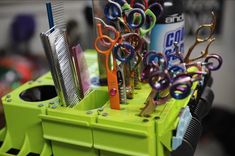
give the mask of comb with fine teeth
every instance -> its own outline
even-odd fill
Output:
[[[66,32],[60,29],[53,27],[54,31],[49,30],[45,33],[41,33],[41,38],[44,48],[45,52],[47,56],[51,72],[56,89],[57,93],[62,104],[71,107],[78,103],[81,100],[80,95],[80,88],[74,73],[75,70],[73,64],[66,39]]]
[[[56,27],[62,30],[65,29],[65,22],[64,18],[65,20],[64,11],[64,5],[63,1],[53,1],[51,0],[46,3],[48,18],[50,29],[56,25]]]

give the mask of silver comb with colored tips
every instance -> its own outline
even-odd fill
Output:
[[[72,59],[70,55],[69,48],[66,39],[66,32],[62,30],[55,27],[53,27],[54,31],[52,32],[51,33],[51,29],[44,33],[40,34],[46,55],[48,59],[50,69],[57,93],[62,104],[71,107],[78,103],[81,100],[80,95],[80,88],[74,73],[75,70],[73,64]]]
[[[63,30],[64,28],[65,30],[65,22],[64,18],[65,20],[64,11],[64,5],[63,1],[59,0],[60,1],[50,0],[46,2],[47,11],[48,17],[50,28],[54,27],[55,24],[56,26],[56,27]]]

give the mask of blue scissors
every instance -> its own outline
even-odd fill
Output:
[[[148,0],[131,0],[130,2],[130,6],[133,8],[139,8],[145,11],[148,9],[149,9],[154,13],[158,20],[162,15],[163,11],[163,9],[162,5],[157,2],[148,2]]]
[[[128,6],[123,8],[122,8],[120,4],[111,0],[109,0],[104,9],[104,13],[107,19],[111,21],[116,21],[121,19],[118,18],[123,18],[124,16],[127,20],[129,19],[128,25],[133,29],[138,28],[142,26],[145,20],[145,15],[144,11],[138,8],[132,8]],[[133,16],[136,14],[137,14],[141,16],[141,20],[139,20],[139,23],[132,23],[134,22],[130,20],[134,18]]]
[[[115,58],[121,62],[118,66],[117,74],[119,87],[120,97],[120,102],[124,104],[127,103],[127,98],[126,81],[124,73],[124,65],[130,61],[134,56],[134,49],[130,43],[124,41],[124,42],[121,43],[115,46],[113,50],[113,54]]]
[[[145,10],[145,11],[139,8],[132,8],[127,2],[123,1],[119,2],[115,2],[111,0],[109,0],[109,1],[106,5],[104,11],[104,13],[107,19],[111,21],[116,21],[121,19],[119,18],[123,18],[127,23],[130,29],[134,30],[139,29],[141,36],[143,36],[152,29],[155,24],[156,20],[156,17],[153,12],[149,9]],[[146,18],[151,19],[147,22]],[[148,26],[146,27],[145,23],[148,23]],[[124,4],[121,7],[120,3]]]
[[[152,64],[154,62],[158,65],[161,71],[166,70],[167,68],[167,60],[164,54],[160,52],[157,52],[153,50],[152,51],[146,52],[145,53],[143,60],[144,67],[145,66],[149,65],[147,64]]]

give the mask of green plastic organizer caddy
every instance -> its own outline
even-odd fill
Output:
[[[172,99],[163,105],[159,105],[154,113],[149,117],[141,117],[138,115],[144,106],[144,102],[150,92],[149,84],[143,85],[141,90],[135,90],[135,99],[128,100],[128,104],[122,104],[120,110],[114,110],[110,109],[108,96],[107,87],[96,87],[80,102],[72,108],[61,106],[53,88],[53,82],[50,73],[48,73],[36,80],[25,84],[2,98],[6,119],[6,127],[0,131],[0,156],[14,155],[23,156],[33,156],[37,155],[46,156],[120,156],[128,155],[139,156],[167,156],[172,150],[172,141],[173,132],[177,127],[181,110],[188,104],[190,97],[183,100],[176,100]],[[32,97],[36,91],[40,97]],[[94,58],[94,54],[88,56]],[[88,58],[88,62],[92,59]]]

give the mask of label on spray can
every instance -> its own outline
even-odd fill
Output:
[[[177,42],[179,47],[180,52],[184,52],[184,18],[183,14],[174,14],[165,18],[165,19],[164,23],[162,23],[156,24],[154,28],[152,29],[150,37],[151,38],[150,49],[151,50],[155,50],[158,52],[162,52],[167,55],[174,52],[175,51],[174,42]]]

